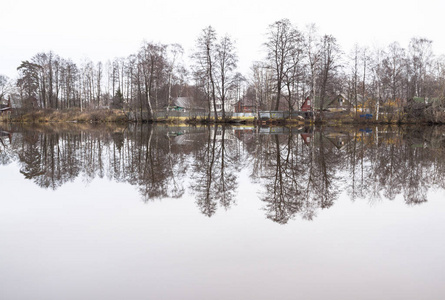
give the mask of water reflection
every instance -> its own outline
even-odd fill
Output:
[[[386,199],[393,200],[398,195],[402,195],[406,204],[418,204],[427,201],[427,192],[433,188],[444,188],[445,160],[445,129],[438,127],[384,127],[362,128],[347,127],[337,128],[258,128],[214,126],[210,127],[176,127],[141,125],[119,126],[61,125],[24,127],[12,126],[0,128],[0,163],[4,165],[17,162],[25,179],[31,180],[41,187],[54,190],[80,176],[87,182],[97,177],[128,183],[137,187],[144,201],[167,198],[180,198],[187,192],[192,193],[202,214],[211,217],[220,209],[229,209],[236,201],[240,184],[258,183],[261,188],[259,193],[267,218],[282,224],[297,216],[310,220],[321,210],[333,206],[342,191],[346,191],[352,200],[364,199],[370,202]],[[239,175],[244,169],[249,172],[251,182],[239,182]]]
[[[237,174],[239,170],[238,162],[240,161],[239,151],[235,151],[237,142],[233,136],[233,131],[226,135],[227,128],[218,126],[211,128],[207,128],[203,136],[204,140],[193,142],[197,146],[193,157],[191,183],[191,188],[196,196],[196,201],[202,213],[210,217],[215,213],[218,203],[226,209],[230,207],[234,201],[237,187]]]

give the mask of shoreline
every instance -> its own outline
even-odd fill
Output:
[[[417,119],[397,119],[392,117],[390,120],[358,119],[353,114],[345,114],[340,116],[314,120],[298,118],[274,118],[259,120],[255,117],[231,117],[224,120],[220,118],[216,119],[205,117],[193,117],[175,116],[161,117],[153,119],[131,119],[129,116],[131,113],[116,109],[88,110],[81,111],[77,109],[69,110],[55,110],[49,109],[41,110],[26,111],[15,110],[11,113],[0,115],[0,122],[5,123],[146,123],[169,124],[180,124],[197,125],[218,124],[235,125],[240,124],[260,126],[299,126],[322,125],[336,126],[349,125],[444,125],[444,122],[435,122]]]

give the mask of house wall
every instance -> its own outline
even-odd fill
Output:
[[[311,105],[312,101],[310,99],[306,99],[303,104],[301,108],[301,110],[305,112],[310,111],[311,111]]]

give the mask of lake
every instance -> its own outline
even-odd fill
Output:
[[[445,238],[442,230],[445,226],[445,127],[221,127],[195,127],[179,126],[60,124],[52,125],[2,125],[1,129],[0,161],[0,299],[342,299],[443,299],[445,295]]]

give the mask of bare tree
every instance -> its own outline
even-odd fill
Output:
[[[101,103],[101,96],[102,90],[101,85],[103,73],[103,69],[102,64],[100,61],[96,66],[96,107],[100,107]]]
[[[173,77],[175,70],[178,66],[178,59],[180,59],[184,52],[184,50],[181,45],[177,44],[173,44],[168,46],[168,57],[169,55],[168,64],[168,97],[167,102],[168,100],[168,106],[171,106],[172,94],[171,88],[172,90]]]
[[[390,44],[387,51],[385,56],[382,62],[383,68],[383,75],[382,82],[384,90],[387,94],[386,99],[392,101],[388,103],[392,109],[396,106],[398,106],[400,111],[401,100],[403,93],[403,83],[406,60],[405,55],[405,51],[397,42],[393,42],[395,43]],[[393,111],[390,111],[390,116],[392,116]]]
[[[254,62],[251,68],[252,76],[250,80],[251,84],[255,91],[255,108],[257,113],[259,113],[260,109],[265,109],[266,107],[270,108],[272,104],[271,101],[272,79],[271,81],[272,76],[270,68],[268,68],[266,63],[260,62]]]
[[[154,90],[156,93],[156,86],[157,80],[162,74],[165,69],[166,65],[165,58],[165,54],[166,46],[161,44],[145,43],[142,47],[139,53],[139,59],[143,76],[145,101],[147,106],[149,110],[149,117],[153,119],[153,106],[157,107],[152,102],[153,94]],[[155,94],[155,96],[155,102],[157,99]]]
[[[329,84],[331,83],[336,71],[339,66],[338,62],[340,54],[340,49],[335,38],[331,35],[324,35],[322,39],[321,65],[320,95],[320,111],[323,111],[325,103],[327,99],[328,95]]]
[[[411,83],[411,89],[410,97],[420,97],[424,99],[424,103],[426,103],[426,99],[428,95],[427,82],[427,74],[430,73],[430,69],[432,65],[433,54],[432,49],[432,41],[425,38],[412,38],[409,45],[409,53],[410,65],[412,70]]]
[[[384,52],[382,49],[378,48],[373,51],[371,58],[372,82],[373,91],[372,93],[375,100],[375,107],[376,121],[380,120],[379,119],[380,111],[380,104],[382,101],[382,89],[383,67],[382,63]]]
[[[317,86],[317,71],[319,68],[321,57],[321,48],[317,31],[315,24],[311,24],[307,26],[306,33],[306,50],[309,69],[310,87],[311,91],[312,103],[312,110],[314,109],[316,104]],[[313,118],[315,121],[315,115],[313,112]]]
[[[234,72],[237,65],[237,56],[235,51],[235,47],[233,42],[229,36],[223,36],[216,47],[216,58],[217,88],[218,94],[221,101],[222,111],[222,119],[225,120],[226,118],[225,106],[226,106],[227,97],[229,90],[233,87],[235,76]]]
[[[204,83],[206,87],[205,89],[208,100],[209,119],[210,118],[211,106],[211,100],[212,102],[216,121],[218,120],[216,100],[215,70],[215,66],[216,36],[216,32],[210,25],[202,30],[201,34],[198,38],[196,42],[196,49],[192,57],[195,62],[195,76],[200,77]]]
[[[291,23],[288,19],[282,19],[271,24],[267,34],[268,40],[265,45],[267,49],[267,57],[271,69],[274,70],[276,86],[276,101],[274,107],[275,111],[279,109],[281,99],[282,91],[286,78],[289,78],[291,73],[294,69],[295,59],[300,50],[296,45],[299,45],[302,38],[300,33]]]

